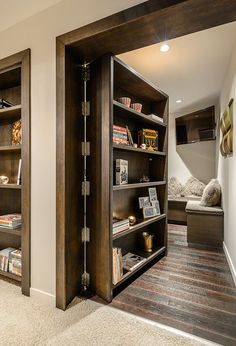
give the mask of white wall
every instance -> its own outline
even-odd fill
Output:
[[[222,198],[224,213],[224,242],[231,260],[231,264],[232,264],[234,268],[231,268],[236,275],[236,45],[232,55],[231,60],[225,79],[220,98],[219,107],[219,112],[221,116],[226,108],[231,98],[234,98],[233,112],[234,132],[234,140],[233,155],[227,158],[223,158],[219,153],[218,162],[218,178],[221,184],[222,188]],[[217,149],[219,151],[219,145]]]
[[[169,178],[173,176],[178,178],[180,182],[185,183],[190,176],[194,176],[205,183],[208,183],[211,179],[215,177],[215,149],[216,145],[215,141],[206,141],[197,143],[193,143],[185,145],[180,145],[176,146],[175,122],[175,118],[173,114],[170,114],[169,123],[169,149],[168,172]]]
[[[44,11],[0,33],[1,48],[0,53],[0,59],[30,47],[32,51],[32,78],[31,89],[32,111],[32,129],[31,133],[32,145],[31,169],[32,173],[32,186],[31,190],[32,196],[31,209],[32,213],[31,228],[31,282],[34,289],[46,292],[55,296],[55,244],[56,216],[56,176],[55,172],[56,158],[56,73],[55,38],[59,35],[109,15],[142,2],[137,0],[85,0],[66,0],[60,2]],[[9,8],[9,11],[14,11],[14,8]]]

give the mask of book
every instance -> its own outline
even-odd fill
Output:
[[[129,220],[127,219],[121,219],[113,218],[113,235],[117,234],[128,229],[129,229]]]
[[[151,114],[147,115],[147,116],[152,119],[163,123],[164,122],[163,118],[160,117],[154,114]]]
[[[116,175],[116,185],[128,184],[128,161],[126,160],[120,159],[116,159],[116,165],[115,169]]]
[[[9,257],[9,272],[16,275],[21,276],[22,276],[22,253],[21,249],[14,249],[14,251],[10,252]]]
[[[114,125],[113,126],[113,142],[119,144],[123,144],[127,145],[129,144],[128,139],[128,135],[127,130],[126,128]]]
[[[9,247],[0,251],[0,270],[7,272],[8,270],[9,260],[9,256],[11,252],[15,250],[14,248]]]
[[[22,163],[22,159],[20,159],[19,162],[18,170],[17,179],[17,185],[21,185],[21,171]]]
[[[19,120],[15,121],[12,125],[12,145],[20,145],[22,142],[22,131],[21,120]]]
[[[13,214],[9,214],[0,216],[0,227],[13,228],[17,228],[21,226],[22,221],[21,214],[16,214],[17,213]]]
[[[127,254],[122,257],[122,265],[125,270],[130,271],[134,270],[135,269],[139,266],[144,262],[147,260],[145,258],[135,254],[128,252]]]
[[[117,247],[113,248],[113,283],[114,285],[118,283],[121,279],[123,275],[122,258],[122,252],[120,248],[115,248]]]

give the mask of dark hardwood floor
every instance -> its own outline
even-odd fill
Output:
[[[178,329],[215,342],[224,345],[236,345],[236,290],[223,251],[210,251],[198,249],[188,248],[186,240],[186,226],[169,225],[169,251],[168,256],[162,259],[114,298],[111,306],[128,312]]]

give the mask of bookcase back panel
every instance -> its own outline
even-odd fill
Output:
[[[20,86],[16,86],[11,88],[5,89],[0,90],[0,99],[2,98],[11,103],[14,105],[20,105],[21,103],[21,88]]]
[[[8,247],[16,248],[20,248],[21,246],[21,239],[19,235],[19,237],[12,234],[2,233],[0,235],[0,250],[4,249]]]
[[[20,152],[16,152],[12,151],[14,152],[0,152],[0,175],[4,175],[8,177],[9,179],[9,183],[11,184],[15,184],[17,183],[17,179],[19,164],[20,156],[21,158]]]
[[[116,190],[113,194],[113,216],[117,217],[118,218],[126,218],[131,215],[135,216],[138,219],[143,220],[143,214],[141,209],[139,209],[139,197],[148,197],[149,195],[148,188],[144,187],[145,188],[137,188],[125,190],[117,191]],[[160,211],[162,215],[164,207],[164,202],[162,196],[163,196],[162,189],[163,191],[163,186],[157,186],[156,188],[157,192],[157,196],[160,204]]]
[[[0,192],[0,215],[2,215],[12,213],[21,213],[21,195],[20,190],[16,189],[17,190],[11,189],[1,189]]]
[[[21,68],[18,64],[18,66],[9,68],[8,69],[0,70],[0,90],[2,90],[11,88],[22,85],[21,84]]]

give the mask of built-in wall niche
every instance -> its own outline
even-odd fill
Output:
[[[187,114],[180,117],[176,118],[175,123],[176,121],[176,141],[177,145],[193,143],[203,141],[211,140],[215,140],[215,108],[216,107],[213,106],[197,111],[193,113]]]
[[[0,73],[0,99],[4,99],[11,103],[15,106],[21,104],[21,68],[20,66],[15,68],[10,68],[1,72]]]

